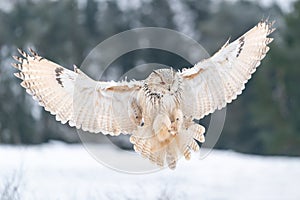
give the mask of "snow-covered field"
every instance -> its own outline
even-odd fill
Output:
[[[167,169],[154,173],[137,175],[127,174],[114,171],[100,164],[92,158],[82,145],[68,145],[56,142],[39,146],[16,147],[8,146],[0,146],[0,199],[9,196],[13,199],[32,200],[63,199],[115,199],[119,200],[126,199],[202,199],[214,200],[233,199],[300,199],[300,158],[272,157],[245,155],[228,151],[214,150],[206,159],[200,160],[195,153],[190,161],[181,160],[175,171]],[[106,150],[113,151],[108,146],[103,146]]]

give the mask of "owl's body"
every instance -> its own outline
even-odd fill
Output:
[[[197,63],[194,67],[176,72],[172,69],[162,69],[156,70],[149,75],[147,79],[141,81],[119,82],[104,82],[92,80],[79,69],[74,66],[74,71],[69,70],[44,58],[40,57],[37,53],[31,50],[31,56],[22,50],[18,50],[24,58],[14,57],[19,63],[12,65],[22,72],[14,74],[24,81],[21,84],[45,109],[55,115],[57,120],[90,132],[114,135],[125,134],[131,134],[130,142],[134,144],[134,149],[144,157],[161,166],[167,165],[174,169],[178,160],[182,156],[189,160],[191,154],[191,150],[198,151],[199,147],[195,139],[203,144],[205,128],[194,122],[194,119],[200,119],[216,110],[222,108],[228,103],[237,98],[244,88],[246,83],[259,65],[269,49],[268,44],[273,40],[268,35],[273,32],[272,24],[262,20],[260,23],[232,43],[227,42],[219,51],[210,58]]]
[[[174,168],[178,159],[183,154],[187,160],[190,158],[190,148],[198,151],[198,146],[192,136],[197,133],[197,138],[200,142],[204,142],[204,127],[194,123],[191,117],[185,116],[182,110],[182,104],[183,86],[182,77],[177,74],[173,69],[160,69],[151,73],[144,83],[137,96],[137,100],[131,110],[138,107],[139,112],[131,112],[139,114],[133,116],[133,121],[136,117],[136,125],[140,126],[134,134],[132,135],[130,140],[134,145],[135,150],[156,163],[162,166],[164,165],[164,157],[167,156],[167,163],[170,168]],[[201,128],[196,129],[192,126],[198,126]]]

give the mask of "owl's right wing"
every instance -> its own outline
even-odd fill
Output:
[[[179,72],[183,79],[184,88],[183,93],[183,111],[187,116],[191,116],[196,119],[200,119],[216,110],[225,107],[226,104],[236,99],[245,87],[246,82],[250,79],[252,74],[255,72],[261,61],[265,56],[269,49],[268,44],[274,39],[266,37],[275,30],[272,28],[273,22],[262,21],[236,40],[231,43],[227,42],[221,49],[210,58],[198,63],[192,68]]]
[[[127,134],[137,129],[136,125],[129,115],[129,111],[130,103],[141,87],[141,82],[136,81],[126,82],[102,82],[94,81],[74,66],[74,71],[69,70],[38,55],[37,53],[31,50],[31,54],[28,54],[20,49],[19,52],[23,57],[13,56],[19,63],[14,63],[13,66],[21,71],[14,74],[22,80],[21,84],[26,90],[47,111],[56,116],[56,120],[64,124],[68,121],[70,126],[74,126],[83,130],[96,133],[101,132],[105,134],[116,135],[122,133]]]

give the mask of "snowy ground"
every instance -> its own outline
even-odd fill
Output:
[[[245,155],[228,151],[214,151],[206,158],[200,161],[195,154],[190,162],[181,160],[175,171],[166,169],[155,173],[136,175],[120,173],[103,166],[93,159],[81,145],[69,145],[54,142],[47,145],[23,147],[0,146],[0,199],[10,195],[12,199],[32,200],[63,199],[121,199],[206,199],[210,200],[237,199],[300,199],[300,158],[274,157],[266,157]]]

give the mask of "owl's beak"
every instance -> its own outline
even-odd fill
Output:
[[[140,126],[144,126],[144,118],[142,118],[140,125]]]

